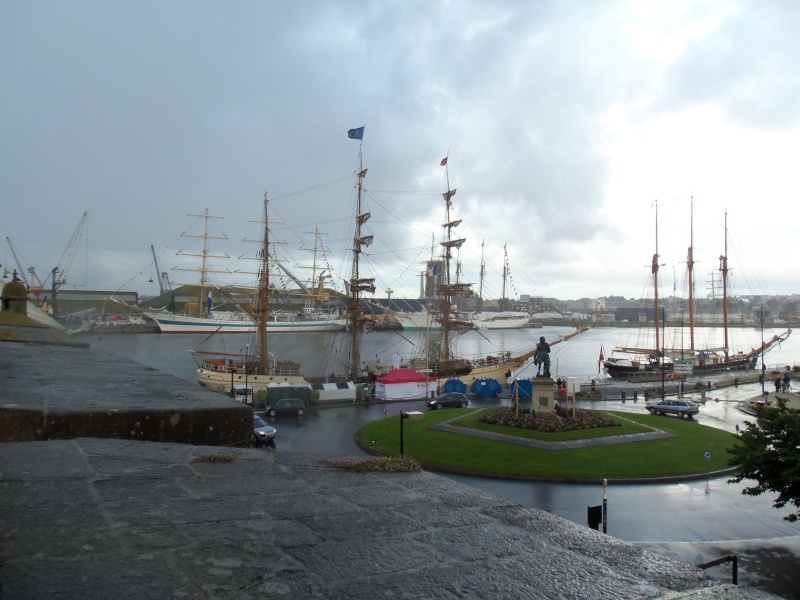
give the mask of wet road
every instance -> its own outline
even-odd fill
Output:
[[[726,476],[711,479],[667,484],[609,485],[608,532],[628,541],[711,541],[794,536],[800,534],[797,526],[784,522],[781,517],[788,512],[771,508],[771,498],[766,496],[752,498],[741,495],[742,485],[728,484]],[[301,419],[280,418],[272,423],[278,428],[277,444],[279,451],[308,452],[339,456],[367,455],[355,442],[355,432],[364,425],[377,419],[396,415],[402,410],[426,410],[422,400],[396,403],[378,403],[321,409]],[[587,506],[602,503],[602,486],[595,484],[568,484],[513,481],[454,475],[446,475],[451,478],[511,499],[525,506],[543,509],[578,523],[586,524]],[[739,401],[758,393],[757,386],[743,386],[738,389],[715,390],[695,420],[703,424],[733,432],[750,417],[741,411]],[[578,407],[600,407],[611,410],[644,412],[645,401],[578,402]],[[479,400],[470,400],[470,407],[510,404],[509,400]]]
[[[742,484],[727,484],[727,475],[710,479],[666,484],[609,485],[607,524],[609,534],[679,560],[694,563],[732,553],[739,555],[739,585],[755,585],[787,598],[798,597],[794,587],[794,570],[800,563],[800,526],[781,520],[788,511],[772,508],[772,496],[750,497],[741,494]],[[422,400],[396,403],[378,403],[321,409],[302,419],[278,419],[272,423],[278,428],[277,445],[279,451],[317,453],[335,456],[367,455],[355,442],[355,432],[366,423],[407,410],[426,410]],[[542,509],[582,525],[587,525],[587,506],[602,504],[602,486],[595,484],[567,484],[513,481],[443,474],[455,480],[509,499],[528,507]],[[746,386],[714,390],[696,418],[699,423],[733,432],[751,418],[740,410],[741,402],[759,393],[760,386]],[[641,395],[638,401],[579,402],[577,406],[643,413],[645,403]],[[708,571],[710,575],[730,581],[730,566],[723,565]],[[470,400],[470,406],[497,406],[510,400]]]

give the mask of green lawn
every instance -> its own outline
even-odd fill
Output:
[[[552,451],[536,449],[458,434],[431,430],[430,425],[469,413],[469,408],[426,412],[423,420],[404,420],[404,452],[418,460],[426,469],[514,478],[550,478],[571,480],[630,479],[693,475],[727,468],[727,448],[734,443],[735,435],[687,420],[646,414],[608,412],[624,424],[618,427],[549,434],[475,423],[476,412],[452,424],[525,437],[554,441],[595,437],[599,435],[617,435],[647,431],[649,426],[674,434],[675,438],[634,442],[569,450]],[[373,422],[360,429],[357,435],[360,444],[371,453],[389,456],[399,454],[400,418],[396,416]],[[704,460],[706,452],[711,453],[711,461]],[[629,419],[641,425],[628,424]]]

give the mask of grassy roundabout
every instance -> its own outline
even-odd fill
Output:
[[[727,469],[727,448],[734,444],[735,435],[692,421],[646,414],[600,411],[620,422],[620,426],[554,433],[547,433],[475,422],[479,415],[494,408],[476,411],[469,409],[454,409],[427,412],[422,420],[404,420],[404,453],[414,458],[427,469],[494,477],[567,480],[572,481],[609,479],[628,480],[694,476]],[[675,435],[668,439],[638,440],[634,437],[630,442],[554,451],[533,448],[456,433],[433,430],[429,427],[446,421],[456,426],[551,442],[594,439],[607,436],[633,435],[657,429]],[[399,415],[373,422],[361,428],[357,434],[359,445],[374,455],[392,456],[400,453],[400,428]]]

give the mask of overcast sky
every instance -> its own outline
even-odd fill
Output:
[[[509,256],[508,298],[525,294],[565,299],[647,295],[658,211],[662,293],[681,292],[690,237],[690,199],[694,197],[694,238],[698,295],[706,295],[723,250],[726,210],[730,264],[737,294],[787,294],[799,292],[795,265],[800,249],[797,215],[800,99],[800,3],[789,1],[432,1],[66,1],[0,0],[0,194],[4,268],[17,266],[5,237],[10,237],[24,268],[33,265],[43,279],[55,265],[69,266],[65,287],[158,293],[150,245],[155,246],[160,268],[178,283],[197,283],[198,274],[172,270],[189,260],[176,252],[199,252],[202,229],[198,215],[209,209],[211,234],[229,238],[210,242],[211,252],[237,257],[253,252],[243,238],[257,238],[265,191],[272,201],[273,236],[289,242],[280,251],[293,267],[311,263],[298,244],[314,245],[310,231],[320,228],[337,289],[348,276],[360,142],[348,139],[347,130],[364,125],[365,209],[373,214],[367,228],[375,238],[361,269],[377,278],[378,296],[416,297],[432,241],[441,239],[446,169],[439,162],[447,155],[455,216],[462,219],[461,279],[478,283],[482,242],[486,264],[485,297],[501,296],[504,245]],[[214,268],[239,272],[210,277],[222,283],[249,283],[246,261],[215,259]],[[70,265],[64,254],[85,210],[89,215]]]

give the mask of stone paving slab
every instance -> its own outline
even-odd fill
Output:
[[[775,596],[718,582],[693,566],[668,559],[612,537],[426,472],[411,474],[354,473],[332,469],[324,457],[244,448],[225,448],[110,439],[84,439],[2,443],[0,451],[0,600],[35,598],[193,599],[334,598],[373,599],[622,598],[768,599]],[[224,453],[235,458],[228,462],[208,462],[208,457]]]

